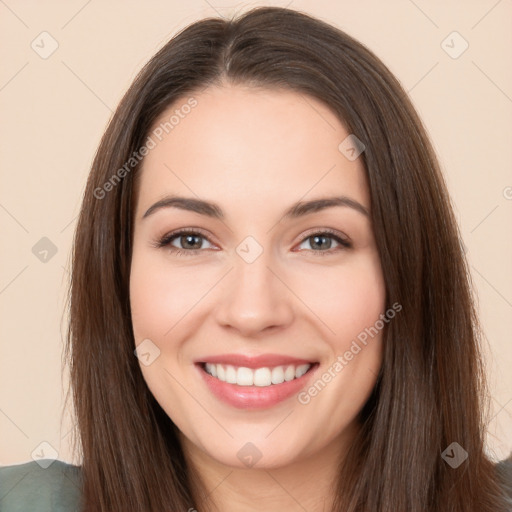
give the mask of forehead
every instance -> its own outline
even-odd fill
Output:
[[[342,149],[347,145],[341,144],[351,135],[332,111],[321,102],[309,96],[288,90],[264,89],[245,86],[226,85],[212,87],[178,100],[163,113],[153,126],[149,135],[155,144],[144,159],[139,187],[139,201],[142,207],[168,193],[190,195],[238,206],[249,205],[256,202],[270,206],[277,203],[289,203],[322,195],[339,193],[349,195],[369,207],[369,197],[365,172],[361,157],[351,161]]]

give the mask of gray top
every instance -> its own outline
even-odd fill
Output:
[[[81,480],[80,467],[68,464],[61,461],[46,459],[17,465],[0,467],[0,512],[81,512]],[[506,490],[509,497],[510,510],[512,511],[512,457],[496,465],[497,471],[509,484]]]
[[[0,467],[0,512],[81,512],[81,476],[79,467],[56,460],[43,459],[35,462],[33,461],[18,465]]]

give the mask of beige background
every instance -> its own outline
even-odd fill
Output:
[[[227,15],[264,3],[237,3],[223,0],[159,1],[148,2],[83,0],[40,2],[0,0],[0,70],[1,154],[0,225],[3,249],[0,266],[1,357],[0,362],[0,465],[24,462],[43,450],[46,455],[79,464],[69,449],[71,420],[67,412],[60,423],[66,374],[61,382],[61,356],[66,319],[63,306],[72,237],[87,173],[103,130],[122,95],[142,65],[180,28],[205,16]],[[488,365],[493,397],[493,418],[488,430],[488,450],[495,459],[504,458],[512,449],[512,372],[512,347],[509,339],[512,328],[512,178],[511,171],[512,93],[512,70],[510,65],[512,5],[511,0],[449,1],[403,0],[381,1],[285,1],[265,3],[303,10],[332,23],[362,41],[388,65],[409,92],[430,133],[444,169],[467,250],[489,349]],[[49,251],[43,263],[44,236],[58,249],[54,256]],[[46,60],[39,55],[52,49],[53,39],[59,46]],[[467,41],[468,49],[454,59]]]

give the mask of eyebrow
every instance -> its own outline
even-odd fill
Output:
[[[162,209],[169,208],[178,208],[184,210],[193,212],[213,218],[220,219],[224,219],[225,215],[220,207],[214,203],[203,200],[192,198],[176,196],[166,196],[149,207],[142,217],[144,219]],[[340,196],[336,197],[323,198],[307,201],[300,201],[296,203],[285,212],[282,218],[296,218],[332,207],[348,207],[358,212],[367,217],[370,217],[368,209],[357,201],[345,196]]]

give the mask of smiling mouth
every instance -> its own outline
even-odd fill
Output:
[[[300,378],[310,371],[318,363],[290,364],[271,367],[250,368],[242,366],[237,366],[225,364],[207,363],[202,363],[200,365],[204,372],[213,377],[219,381],[246,387],[253,386],[262,388],[275,386],[283,383],[292,381]]]

